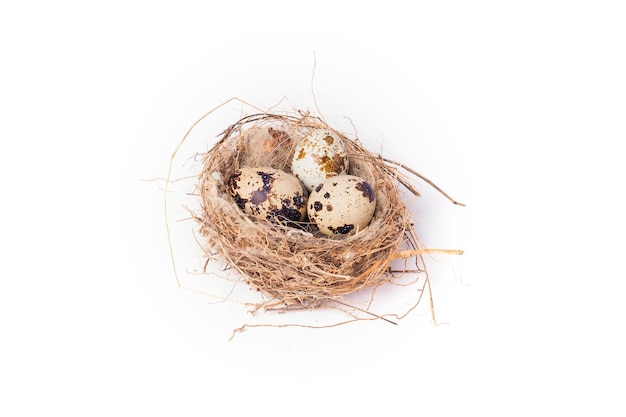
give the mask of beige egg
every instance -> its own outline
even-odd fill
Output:
[[[227,184],[228,191],[233,197],[237,205],[245,212],[258,219],[265,219],[274,223],[285,223],[303,221],[306,215],[306,195],[302,185],[296,177],[283,171],[268,167],[261,167],[257,168],[245,167],[234,172],[230,177]]]
[[[316,129],[298,143],[294,151],[294,155],[292,161],[291,170],[296,177],[304,184],[308,191],[311,191],[329,177],[348,173],[349,164],[346,155],[346,150],[341,139],[336,133],[329,129]]]
[[[349,175],[339,175],[327,179],[312,191],[308,199],[308,211],[309,219],[316,224],[321,233],[329,236],[336,235],[347,235],[356,233],[366,227],[372,219],[376,206],[375,191],[371,185],[360,177]]]

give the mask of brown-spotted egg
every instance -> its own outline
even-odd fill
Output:
[[[340,175],[328,178],[311,192],[308,199],[308,211],[309,219],[315,223],[322,234],[330,236],[354,234],[366,227],[372,219],[376,205],[374,189],[368,182],[359,177],[350,175]]]
[[[305,191],[297,178],[283,171],[269,167],[262,167],[256,168],[246,167],[235,171],[230,177],[227,184],[228,191],[234,199],[237,205],[245,212],[258,219],[265,219],[275,223],[285,223],[303,221],[306,215],[306,200]]]
[[[315,129],[306,137],[299,142],[295,148],[291,166],[291,170],[296,177],[304,184],[308,191],[312,191],[315,187],[323,182],[326,178],[342,174],[347,174],[349,166],[348,160],[346,156],[346,150],[340,138],[336,133],[329,129]]]

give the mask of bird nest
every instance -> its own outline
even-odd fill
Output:
[[[365,149],[358,139],[352,139],[330,126],[322,119],[306,112],[296,111],[288,113],[259,113],[245,116],[225,129],[214,146],[201,157],[202,166],[197,183],[201,208],[193,214],[199,226],[201,244],[240,276],[245,283],[262,293],[262,301],[255,304],[255,308],[286,310],[300,308],[310,309],[332,304],[348,305],[343,301],[345,296],[366,289],[375,289],[398,278],[391,267],[394,260],[416,258],[416,265],[423,265],[422,254],[429,252],[461,253],[457,251],[424,249],[414,230],[411,217],[399,191],[400,183],[415,195],[419,195],[407,176],[400,173],[399,167],[419,175],[407,167],[386,159]],[[328,236],[320,233],[313,222],[305,221],[288,225],[250,217],[240,208],[227,189],[229,179],[237,169],[245,167],[270,167],[290,173],[294,150],[298,143],[315,129],[330,129],[340,137],[346,149],[350,174],[366,180],[375,189],[376,207],[370,224],[353,235]]]

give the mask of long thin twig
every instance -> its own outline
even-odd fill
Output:
[[[369,311],[343,302],[337,299],[332,299],[332,301],[350,308],[360,311],[364,313],[372,316],[378,319],[381,319],[392,324],[397,325],[397,323],[390,320],[380,315],[375,314]]]
[[[465,204],[457,201],[450,196],[439,187],[433,182],[416,171],[402,163],[387,158],[381,157],[381,159],[388,163],[396,165],[400,167],[421,179],[431,186],[454,204],[465,207]]]

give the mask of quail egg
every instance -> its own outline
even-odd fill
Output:
[[[228,191],[242,210],[255,218],[268,220],[274,223],[285,223],[303,221],[306,215],[306,195],[302,185],[296,177],[284,171],[268,167],[245,167],[233,172],[227,182]]]
[[[348,174],[349,163],[346,154],[346,150],[341,139],[336,133],[329,129],[316,129],[298,143],[295,148],[291,166],[291,170],[296,177],[304,184],[308,191],[312,191],[315,187],[323,182],[326,178],[342,174]]]
[[[321,233],[328,236],[337,235],[347,235],[356,233],[364,228],[370,223],[376,207],[375,190],[368,182],[359,177],[351,175],[340,175],[328,178],[311,192],[308,199],[308,211],[309,219],[316,224]]]

